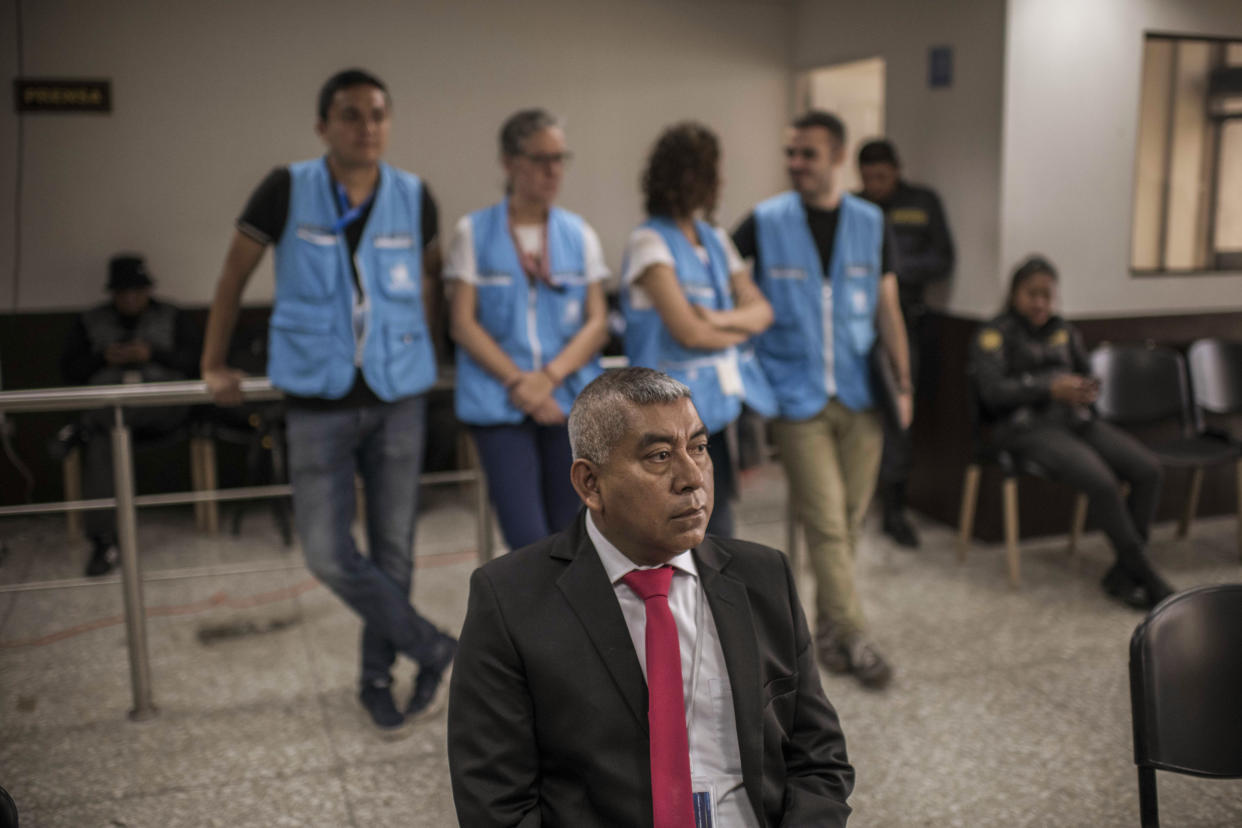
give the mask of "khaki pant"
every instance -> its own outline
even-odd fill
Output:
[[[805,532],[808,549],[816,580],[816,605],[821,630],[826,623],[838,633],[849,635],[863,632],[864,620],[854,581],[854,562],[859,532],[876,483],[883,445],[883,432],[879,416],[873,411],[854,412],[833,398],[821,412],[806,420],[775,419],[771,426],[787,476],[789,492]]]

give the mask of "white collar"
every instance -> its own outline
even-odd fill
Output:
[[[587,510],[585,522],[588,535],[596,550],[603,565],[610,582],[615,586],[625,575],[634,570],[658,568],[654,566],[640,566],[627,557],[612,543],[600,531],[593,520],[590,510]],[[697,568],[690,550],[686,550],[671,559],[667,564],[697,579]]]

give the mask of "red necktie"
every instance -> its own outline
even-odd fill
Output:
[[[634,570],[623,577],[623,581],[644,600],[646,615],[645,643],[649,704],[650,758],[654,823],[655,828],[694,828],[689,752],[685,716],[682,670],[677,628],[667,600],[674,570],[666,565],[657,569]]]

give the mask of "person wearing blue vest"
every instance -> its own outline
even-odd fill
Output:
[[[875,408],[883,389],[872,386],[869,356],[877,337],[897,379],[893,405],[904,429],[913,415],[907,343],[899,305],[890,233],[880,208],[843,191],[842,173],[846,148],[844,124],[833,114],[814,110],[793,122],[785,155],[793,190],[761,202],[733,234],[741,255],[754,261],[757,285],[772,305],[775,322],[756,342],[756,352],[775,393],[780,415],[771,424],[800,520],[803,525],[817,584],[817,651],[822,665],[831,672],[852,674],[866,687],[881,688],[891,680],[892,668],[865,634],[864,618],[854,582],[854,561],[861,526],[876,483],[882,448],[882,424]]]
[[[625,350],[631,365],[651,368],[666,373],[690,387],[695,405],[709,431],[708,449],[712,460],[715,507],[706,532],[722,537],[733,537],[734,523],[730,503],[737,489],[726,430],[740,415],[743,402],[765,417],[776,413],[775,399],[749,342],[772,322],[772,311],[725,231],[709,223],[718,198],[720,147],[716,135],[702,123],[684,122],[666,128],[653,147],[642,181],[648,219],[630,234],[624,257],[621,300],[626,323]]]
[[[458,346],[455,403],[458,419],[470,426],[506,545],[514,551],[568,527],[581,507],[567,472],[573,463],[566,421],[576,395],[601,372],[598,355],[607,338],[607,311],[603,282],[609,275],[597,234],[582,218],[554,205],[570,154],[561,125],[543,109],[526,109],[508,118],[500,131],[500,159],[506,174],[506,196],[498,203],[465,216],[457,223],[444,274],[451,281],[450,332]]]
[[[439,706],[444,676],[456,652],[456,641],[418,613],[410,603],[415,525],[423,451],[427,391],[437,379],[426,306],[439,262],[434,203],[421,179],[381,161],[388,140],[390,101],[384,84],[373,75],[353,68],[332,76],[320,90],[316,131],[328,149],[325,156],[276,169],[253,194],[234,232],[209,316],[201,364],[203,376],[217,404],[239,404],[241,374],[224,362],[244,288],[269,243],[275,246],[276,291],[270,322],[268,371],[272,384],[286,393],[290,470],[297,530],[309,569],[363,619],[359,700],[380,732],[395,735],[404,723]],[[398,652],[419,664],[412,695],[400,710],[391,695],[391,670]],[[356,474],[365,486],[367,554],[361,554],[352,537]]]

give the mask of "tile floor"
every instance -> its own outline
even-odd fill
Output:
[[[83,544],[67,541],[59,518],[9,519],[0,528],[10,551],[0,567],[0,585],[45,583],[45,590],[0,593],[0,780],[22,809],[22,827],[177,826],[455,826],[445,758],[443,714],[415,726],[406,739],[386,743],[372,733],[354,699],[359,622],[309,577],[296,549],[283,549],[268,514],[257,508],[246,515],[242,536],[199,537],[186,510],[153,510],[139,514],[156,717],[138,725],[125,718],[131,702],[120,589],[114,576],[86,585],[76,581],[87,553]],[[956,563],[951,530],[923,522],[923,548],[915,554],[891,546],[871,522],[859,552],[859,581],[874,636],[898,669],[895,683],[884,693],[866,692],[848,680],[825,676],[825,687],[840,713],[858,775],[851,826],[1137,826],[1136,777],[1131,761],[1127,660],[1129,635],[1142,616],[1106,601],[1096,585],[1110,558],[1102,536],[1090,535],[1076,558],[1066,557],[1063,538],[1027,542],[1023,548],[1023,589],[1009,591],[999,548],[976,544],[965,566]],[[456,631],[464,615],[468,574],[474,566],[472,517],[467,494],[453,487],[427,493],[418,538],[417,605],[437,623]],[[1154,557],[1176,586],[1240,580],[1232,519],[1200,521],[1188,542],[1173,540],[1171,525],[1155,529]],[[1242,826],[1242,783],[1160,776],[1164,823],[1173,826]],[[765,468],[745,476],[738,534],[776,546],[784,544],[784,483],[777,469]],[[248,571],[185,579],[188,570],[225,567]],[[408,693],[411,667],[402,666],[397,692]]]

